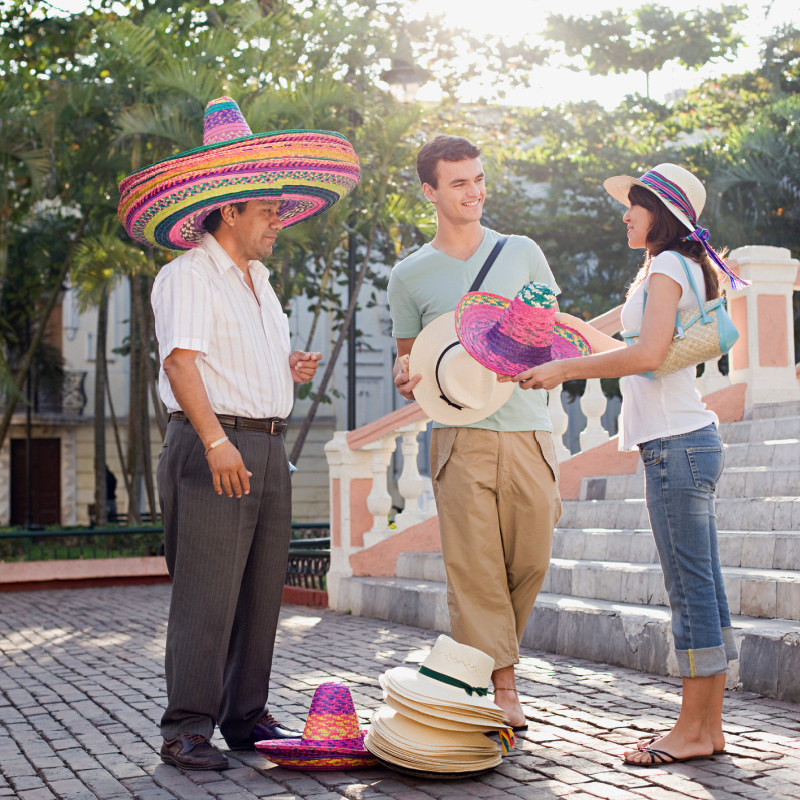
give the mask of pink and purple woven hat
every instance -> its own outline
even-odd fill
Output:
[[[555,360],[578,357],[591,354],[592,350],[587,340],[573,328],[555,323],[556,297],[551,288],[541,283],[530,282],[523,287],[513,300],[489,293],[473,292],[463,296],[456,309],[456,331],[463,347],[481,364],[495,373],[513,376],[533,367]]]
[[[256,749],[267,759],[286,768],[308,770],[339,770],[373,766],[379,763],[364,746],[365,731],[360,730],[357,716],[349,689],[344,685],[332,682],[321,684],[315,692],[301,739],[267,740],[255,743]]]
[[[277,199],[281,200],[280,215],[285,228],[322,213],[349,193],[358,184],[360,173],[357,155],[345,137],[335,132],[293,129],[253,135],[237,104],[227,96],[210,101],[205,111],[203,145],[136,171],[120,182],[119,219],[131,237],[140,242],[174,250],[185,250],[196,246],[204,236],[203,220],[214,209],[227,204],[255,199]]]

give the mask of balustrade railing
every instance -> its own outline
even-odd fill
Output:
[[[435,507],[423,508],[420,502],[426,483],[418,468],[419,436],[430,421],[416,403],[411,403],[372,423],[349,433],[337,432],[325,448],[330,469],[331,559],[328,587],[331,606],[337,609],[337,583],[340,577],[352,575],[349,557],[435,515]],[[745,406],[760,402],[800,400],[799,371],[794,364],[792,292],[800,289],[800,265],[785,248],[747,247],[732,252],[728,263],[753,285],[749,289],[729,292],[729,309],[742,336],[729,355],[729,375],[722,374],[717,359],[706,363],[696,383],[702,397],[736,383],[747,383]],[[603,393],[600,380],[589,380],[578,405],[582,414],[565,411],[560,390],[549,393],[549,409],[559,461],[572,455],[562,441],[572,425],[584,423],[577,438],[581,451],[606,443],[611,437],[602,420],[608,421],[609,401]],[[404,463],[396,486],[405,506],[391,525],[389,519],[392,503],[387,474],[399,441]],[[621,331],[621,305],[590,321],[594,327],[612,337]]]

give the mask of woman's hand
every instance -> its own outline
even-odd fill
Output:
[[[566,359],[562,361],[552,361],[525,371],[515,376],[499,376],[497,381],[502,382],[514,381],[519,383],[520,388],[527,389],[543,389],[550,390],[563,383],[568,378],[565,363],[571,359]]]
[[[563,312],[555,312],[555,323],[569,327],[582,332],[583,327],[587,324],[585,321],[573,315]]]

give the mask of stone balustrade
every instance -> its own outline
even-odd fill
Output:
[[[353,432],[337,432],[325,448],[329,465],[332,550],[328,589],[331,606],[337,608],[339,578],[352,575],[350,556],[435,516],[435,508],[422,509],[419,502],[426,484],[417,467],[418,437],[430,421],[416,403],[411,403]],[[735,383],[746,383],[745,409],[757,403],[790,401],[800,399],[797,368],[794,362],[792,293],[800,288],[800,262],[791,258],[788,249],[772,247],[744,247],[731,252],[728,263],[753,285],[747,289],[728,292],[731,315],[742,336],[729,355],[729,375],[720,374],[718,361],[707,362],[696,384],[703,397]],[[589,380],[579,405],[586,422],[579,436],[582,451],[608,442],[609,434],[601,422],[608,404],[599,380]],[[568,431],[569,417],[562,404],[558,389],[549,395],[549,409],[559,461],[571,457],[561,438]],[[389,521],[392,504],[387,473],[399,441],[404,463],[397,487],[405,505],[391,527]],[[618,306],[591,321],[594,327],[611,336],[621,331],[620,310]]]

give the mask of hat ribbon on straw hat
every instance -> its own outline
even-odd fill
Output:
[[[686,216],[693,227],[693,231],[682,239],[686,241],[694,241],[702,243],[711,260],[729,277],[732,289],[744,289],[751,283],[735,275],[725,264],[709,244],[709,231],[698,224],[696,211],[685,193],[679,185],[655,170],[650,170],[639,178],[640,182],[655,193],[663,200],[679,210]]]
[[[460,680],[436,671],[424,666],[420,666],[418,672],[425,676],[454,687],[463,689],[470,697],[474,693],[479,696],[484,697],[488,695],[488,688],[472,686],[465,682]]]

